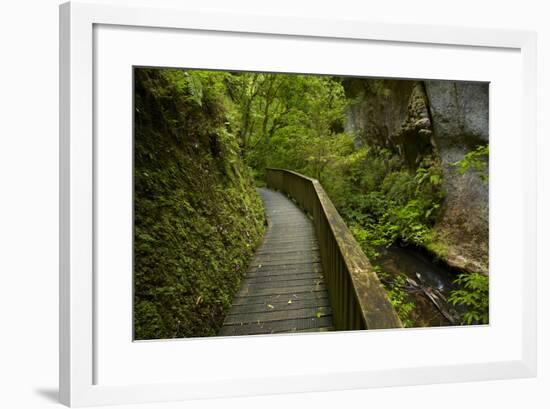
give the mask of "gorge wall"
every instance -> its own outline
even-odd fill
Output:
[[[140,68],[135,70],[134,242],[134,331],[136,339],[174,338],[216,335],[231,304],[256,245],[263,235],[264,225],[264,210],[249,171],[238,154],[238,145],[235,137],[227,129],[227,111],[224,107],[223,95],[205,81],[200,94],[194,92],[192,77],[182,70],[164,70]]]
[[[432,229],[432,241],[426,247],[453,267],[467,271],[488,274],[488,243],[489,239],[488,224],[488,183],[484,181],[474,172],[459,173],[455,164],[479,145],[485,145],[489,142],[488,84],[446,81],[372,80],[350,78],[344,80],[345,93],[356,101],[348,108],[346,130],[354,135],[356,145],[365,144],[383,146],[397,153],[412,171],[428,156],[440,162],[443,174],[442,186],[445,192],[445,198],[436,223]]]

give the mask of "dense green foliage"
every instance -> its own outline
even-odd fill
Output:
[[[376,146],[355,146],[354,135],[344,131],[346,108],[355,101],[346,97],[341,79],[332,77],[251,73],[233,74],[228,84],[228,93],[234,102],[233,126],[240,138],[241,148],[246,159],[258,179],[262,179],[266,167],[288,168],[320,180],[336,206],[363,242],[368,241],[371,247],[399,242],[406,244],[423,245],[429,238],[429,233],[444,195],[441,186],[442,176],[440,166],[435,159],[428,157],[415,169],[409,168],[402,157],[396,152]]]
[[[417,168],[411,169],[397,152],[374,145],[355,146],[355,135],[345,132],[346,108],[355,102],[346,96],[341,79],[332,77],[266,74],[236,74],[228,87],[235,102],[236,113],[232,116],[239,120],[238,128],[244,156],[261,184],[266,166],[291,169],[320,180],[361,246],[376,266],[377,248],[395,243],[423,246],[430,241],[430,229],[434,222],[443,197],[441,167],[435,159],[428,157]],[[387,284],[388,295],[404,323],[411,326],[410,313],[415,306],[399,283],[405,279],[401,276]],[[378,82],[371,80],[373,86],[377,86]]]
[[[327,184],[327,189],[353,233],[372,263],[376,266],[379,247],[388,247],[394,244],[422,246],[431,240],[430,229],[434,222],[444,194],[441,188],[441,169],[436,161],[426,161],[416,170],[409,169],[397,155],[386,149],[371,147],[357,148],[354,154],[345,159],[341,175],[335,175],[332,183]],[[403,288],[405,277],[401,275],[384,282],[390,299],[405,326],[412,326],[411,313],[414,308],[414,303]],[[378,267],[378,275],[383,278],[385,273]],[[357,160],[355,164],[350,158]]]
[[[395,245],[424,247],[441,256],[445,254],[445,243],[432,237],[432,228],[437,220],[444,197],[442,169],[436,154],[425,154],[422,160],[411,165],[397,148],[364,141],[345,127],[347,109],[358,101],[346,95],[343,79],[337,77],[254,73],[137,69],[136,73],[135,224],[136,338],[149,338],[214,335],[219,327],[263,228],[261,203],[252,185],[264,183],[266,167],[286,168],[319,179],[386,286],[389,297],[405,326],[414,326],[411,316],[416,305],[405,289],[405,275],[390,276],[377,265],[380,248]],[[463,289],[453,294],[452,301],[472,312],[464,318],[466,323],[484,322],[481,280],[471,275],[456,281]],[[488,146],[480,146],[455,164],[458,173],[475,172],[487,181]],[[383,81],[369,80],[369,87],[386,96]]]
[[[135,122],[134,219],[135,339],[144,339],[215,335],[222,323],[225,313],[231,304],[233,295],[238,289],[249,259],[263,231],[263,209],[246,166],[242,163],[238,142],[228,124],[228,102],[225,90],[225,74],[170,70],[136,69],[135,74]]]
[[[313,76],[252,73],[233,74],[228,84],[228,93],[235,105],[233,117],[236,131],[239,135],[242,152],[258,179],[262,181],[266,167],[284,167],[322,179],[324,170],[338,154],[339,147],[351,143],[349,136],[343,133],[347,100],[340,82],[329,77]]]
[[[458,276],[455,282],[463,288],[453,291],[448,299],[453,305],[457,305],[467,308],[462,315],[463,323],[468,325],[473,324],[488,324],[489,320],[489,277],[478,273],[466,273]]]

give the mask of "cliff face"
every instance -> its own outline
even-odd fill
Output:
[[[427,245],[450,265],[463,270],[488,273],[488,184],[474,173],[460,174],[454,164],[477,146],[488,143],[488,84],[441,81],[375,80],[347,79],[343,82],[348,95],[357,101],[348,110],[346,130],[355,135],[356,144],[373,144],[386,147],[398,153],[409,168],[413,169],[419,165],[423,158],[430,156],[441,164],[443,175],[442,186],[446,193],[444,202],[437,221],[432,230],[433,242]]]
[[[238,154],[238,146],[234,137],[226,130],[226,113],[219,95],[205,82],[199,97],[191,92],[199,86],[186,73],[177,70],[135,69],[134,260],[134,327],[136,339],[166,338],[216,335],[237,290],[255,246],[263,232],[263,208],[248,171]]]
[[[425,86],[431,112],[434,137],[443,169],[443,186],[446,192],[446,197],[440,220],[434,228],[435,239],[447,244],[448,249],[446,258],[451,265],[468,270],[488,274],[489,212],[488,183],[483,181],[474,173],[459,174],[453,164],[462,159],[466,153],[478,146],[489,143],[489,117],[488,84],[456,82],[426,81]]]
[[[350,79],[344,83],[347,94],[358,102],[348,109],[347,131],[356,135],[356,143],[374,144],[395,150],[400,154],[410,167],[417,165],[421,160],[423,156],[431,154],[434,147],[433,135],[426,96],[423,83],[416,81],[374,80]]]

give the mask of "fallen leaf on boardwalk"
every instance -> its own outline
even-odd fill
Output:
[[[290,299],[289,298],[288,304],[292,304],[292,300]]]
[[[274,306],[270,304],[268,304],[267,307],[271,309],[274,309]]]
[[[322,314],[322,313],[318,311],[316,314],[317,318],[321,318]]]
[[[259,263],[258,268],[261,268],[262,266],[262,264],[260,264]]]

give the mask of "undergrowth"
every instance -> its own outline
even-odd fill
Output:
[[[451,304],[464,307],[466,310],[462,315],[462,323],[467,325],[476,324],[489,324],[489,277],[478,273],[465,273],[460,275],[454,282],[462,288],[453,291],[448,299]]]
[[[327,176],[324,183],[330,196],[349,226],[352,233],[370,260],[386,288],[390,300],[405,326],[413,326],[411,315],[415,307],[414,302],[404,289],[405,277],[400,275],[390,277],[377,264],[380,248],[396,244],[401,245],[427,246],[432,242],[431,229],[435,222],[444,196],[442,185],[442,171],[439,162],[429,157],[425,158],[417,169],[410,169],[397,154],[387,149],[371,146],[356,148],[349,146],[350,153],[339,162],[334,163],[331,169],[326,171]]]

